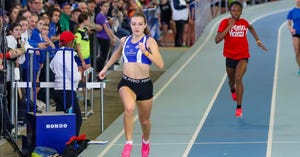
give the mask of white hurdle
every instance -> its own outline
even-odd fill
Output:
[[[88,103],[87,105],[88,91],[89,87],[86,87],[84,93],[85,91],[84,104],[84,112],[82,112],[84,115],[83,119],[87,119],[89,115],[93,114],[94,112],[94,91],[93,89],[95,88],[91,88],[90,100],[91,102],[90,101],[91,107],[89,111],[88,110]],[[91,74],[91,78],[94,78],[94,71],[92,67],[88,68],[88,69],[84,71],[84,76],[87,84],[88,83],[90,82],[88,82],[89,74]],[[101,92],[102,94],[102,91]]]

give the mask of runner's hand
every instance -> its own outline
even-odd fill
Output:
[[[263,49],[265,51],[267,51],[267,48],[263,45],[261,41],[257,41],[257,45]]]
[[[106,74],[105,75],[106,72],[102,70],[101,70],[99,74],[98,75],[99,79],[102,80],[104,79]]]

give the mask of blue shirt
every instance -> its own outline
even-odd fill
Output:
[[[45,42],[43,38],[42,39],[40,31],[36,28],[34,28],[32,32],[32,35],[30,39],[29,40],[29,44],[34,48],[38,48],[38,44],[41,43]],[[45,51],[40,51],[40,55],[33,55],[36,56],[32,59],[34,59],[33,63],[34,62],[33,68],[34,70],[38,70],[40,67],[39,63],[40,64],[43,64],[45,60]],[[30,56],[27,52],[26,55],[26,59],[22,66],[25,70],[26,69],[29,67],[30,60]]]
[[[57,36],[59,34],[58,29],[58,27],[56,23],[52,22],[50,22],[49,27],[49,32],[48,36],[50,40],[53,36]],[[57,48],[58,50],[59,46],[59,42],[58,40],[53,42],[55,46],[55,48]],[[55,51],[51,51],[49,54],[50,58],[53,58],[55,54]]]
[[[288,20],[292,20],[293,22],[293,27],[296,31],[296,34],[299,35],[300,35],[300,8],[293,8],[293,9],[289,11],[287,18]]]
[[[126,38],[122,52],[123,57],[123,61],[124,63],[131,62],[141,63],[151,65],[152,63],[150,59],[144,55],[140,49],[138,48],[138,44],[141,42],[145,44],[146,46],[146,42],[149,37],[150,36],[145,36],[139,41],[135,43],[133,43],[131,42],[132,36],[131,34],[130,36]]]

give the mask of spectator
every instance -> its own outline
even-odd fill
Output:
[[[96,55],[98,51],[97,50],[97,46],[93,43],[95,43],[96,35],[96,33],[94,32],[100,31],[104,28],[99,24],[96,24],[95,21],[96,16],[98,13],[97,14],[95,13],[97,5],[95,0],[89,0],[87,1],[88,9],[88,15],[90,20],[88,28],[89,33],[90,47],[90,56],[92,57],[91,59],[92,61],[91,66],[95,67],[95,55]]]
[[[39,15],[44,12],[43,7],[43,1],[41,0],[28,0],[27,3],[28,10],[29,10],[37,14],[38,15]]]
[[[16,80],[15,79],[13,76],[14,68],[20,64],[22,64],[24,61],[24,57],[18,57],[24,54],[24,45],[21,40],[21,25],[17,23],[11,23],[8,30],[8,34],[6,37],[7,43],[7,47],[12,50],[17,51],[19,51],[19,54],[21,54],[16,57],[18,58],[8,59],[6,61],[6,83],[7,97],[8,105],[11,106],[13,105],[11,101],[12,96],[11,94],[12,82]]]
[[[32,48],[29,44],[28,39],[29,41],[28,34],[28,21],[25,17],[21,16],[18,17],[16,22],[21,25],[21,37],[20,37],[25,49],[25,53],[26,52],[28,48]],[[22,55],[22,59],[23,57],[25,62],[25,55]],[[21,62],[20,64],[22,64]]]
[[[61,32],[61,28],[59,24],[60,14],[61,16],[61,11],[59,9],[55,8],[54,8],[49,11],[50,22],[49,27],[49,35],[48,33],[49,38],[53,41],[57,49],[58,47],[59,49],[59,36]],[[53,54],[50,54],[50,58],[53,58],[55,54],[51,53]]]
[[[97,37],[100,48],[101,53],[97,58],[97,63],[96,67],[97,67],[96,71],[99,72],[101,71],[105,64],[106,60],[107,60],[109,51],[111,44],[114,45],[116,41],[116,39],[112,30],[111,29],[109,24],[108,23],[106,16],[108,12],[109,7],[110,7],[108,2],[104,1],[100,3],[100,6],[101,10],[97,16],[96,19],[96,23],[102,26],[104,28],[100,31],[97,31]]]
[[[17,21],[20,25],[21,23],[22,28],[21,39],[25,44],[27,50],[27,48],[31,48],[31,46],[29,44],[29,39],[31,35],[31,30],[29,30],[29,25],[31,24],[29,24],[31,20],[31,15],[32,15],[30,11],[26,9],[21,9],[19,12],[19,16],[17,17]],[[27,21],[26,23],[24,20],[25,18]]]
[[[6,70],[4,66],[3,67],[3,62],[2,62],[5,56],[5,59],[14,58],[18,56],[18,55],[22,55],[22,51],[18,48],[14,49],[7,49],[8,44],[7,42],[3,42],[4,38],[0,38],[0,69],[3,73],[4,72],[3,70]],[[10,133],[14,126],[10,120],[9,111],[6,109],[1,107],[0,110],[0,116],[3,117],[5,117],[6,120],[4,121],[0,121],[0,136],[1,136],[3,132],[3,128],[6,128]],[[5,21],[3,21],[3,16],[7,16],[5,15],[5,11],[0,8],[0,36],[2,37],[6,36],[2,33],[4,33],[3,29],[5,28]],[[2,95],[6,95],[6,93],[4,89],[3,90],[5,81],[6,81],[5,76],[4,76],[3,76],[1,81],[0,84],[1,91],[0,91]],[[1,102],[2,104],[7,106],[7,99],[4,97],[3,101]],[[4,114],[5,115],[1,115],[3,112]],[[5,75],[4,74],[4,73],[1,74]],[[9,92],[8,94],[10,94]]]
[[[67,2],[65,2],[62,4],[61,5],[62,12],[60,16],[59,22],[61,29],[62,32],[68,30],[70,30],[69,25],[70,27],[69,20],[70,22],[71,10],[71,3]]]
[[[78,17],[82,12],[79,8],[75,8],[72,12],[71,14],[70,23],[69,21],[70,25],[69,28],[70,26],[70,31],[74,33],[75,33],[76,30],[78,26],[77,27],[78,23]]]
[[[90,43],[88,31],[86,27],[85,26],[89,25],[89,22],[90,20],[87,14],[83,13],[78,16],[78,28],[76,31],[75,35],[77,38],[75,39],[76,43],[77,56],[76,54],[75,59],[75,60],[78,66],[78,69],[81,73],[81,79],[83,83],[87,82],[86,78],[83,76],[84,72],[85,71],[91,67],[90,45]],[[83,95],[85,98],[85,88],[83,88]],[[88,99],[88,104],[90,104],[90,102]]]
[[[79,7],[79,3],[83,0],[72,0],[69,2],[73,4],[72,5],[71,10],[73,10]]]
[[[18,16],[19,12],[21,9],[19,5],[18,5],[14,6],[14,7],[10,9],[9,14],[10,12],[9,17],[9,23],[15,23]]]
[[[134,14],[134,13],[138,11],[139,12],[143,12],[143,9],[141,5],[139,4],[134,0],[128,0],[127,10],[128,16],[130,19]]]
[[[55,46],[51,39],[50,39],[48,35],[49,35],[49,25],[45,24],[43,28],[42,29],[41,35],[42,39],[42,40],[46,42],[46,45],[48,45],[48,49],[49,48],[55,49]]]
[[[88,7],[86,3],[84,2],[79,2],[78,4],[78,8],[84,13],[88,13]]]
[[[126,7],[126,6],[123,0],[118,0],[118,4],[117,4],[119,12],[121,12],[123,16],[123,19],[121,23],[121,27],[125,29],[131,33],[131,30],[128,13]]]
[[[143,7],[143,9],[155,8],[158,4],[159,5],[158,1],[154,0],[140,0],[140,2]]]
[[[190,11],[189,15],[188,28],[189,28],[188,31],[187,36],[188,34],[186,46],[192,46],[195,42],[195,1],[193,0],[194,1],[190,2],[189,7],[189,11]]]
[[[96,14],[95,13],[96,5],[96,1],[94,0],[88,0],[87,2],[87,6],[88,14],[90,19],[91,20],[89,21],[94,23],[95,16]]]
[[[183,40],[184,26],[187,22],[188,18],[188,13],[189,13],[188,9],[188,5],[187,5],[186,1],[182,0],[171,0],[170,2],[172,9],[172,18],[175,22],[176,26],[175,45],[175,47],[182,47]]]
[[[37,82],[45,82],[47,81],[46,76],[46,68],[49,68],[45,66],[44,66],[46,59],[46,53],[49,53],[49,59],[50,57],[50,61],[53,57],[51,59],[50,55],[56,54],[55,53],[55,51],[51,51],[50,49],[55,49],[56,47],[54,43],[50,40],[49,33],[49,26],[50,25],[46,24],[42,27],[41,34],[42,41],[44,41],[45,42],[48,50],[44,51],[45,50],[41,50],[41,53],[44,53],[45,57],[40,59],[40,66],[39,73],[37,77]],[[46,103],[46,96],[45,98],[46,93],[45,88],[38,88],[38,93],[37,98],[45,103]],[[52,71],[50,71],[49,74],[49,81],[53,82],[54,80],[54,75]],[[52,87],[50,90],[50,97],[51,99],[53,95],[52,92]],[[41,19],[43,19],[42,17]]]
[[[29,40],[28,33],[28,21],[25,17],[21,16],[18,17],[16,22],[20,24],[21,26],[21,39],[23,43],[24,41],[24,45],[26,43],[28,43],[28,38]]]
[[[211,13],[213,18],[217,16],[226,12],[226,7],[227,9],[228,4],[226,4],[226,0],[222,0],[216,1],[212,0],[211,9]]]
[[[161,0],[160,5],[159,3],[159,8],[158,12],[159,16],[158,15],[159,20],[159,24],[161,29],[162,29],[162,46],[166,46],[167,44],[167,37],[166,39],[168,32],[169,28],[171,28],[171,23],[170,23],[172,19],[172,9],[170,4],[168,0]]]
[[[47,24],[49,27],[50,22],[50,18],[48,14],[45,12],[41,14],[40,16],[44,21],[46,26]]]
[[[29,24],[32,13],[28,10],[26,9],[21,9],[19,12],[18,16],[22,16],[26,18],[28,21],[28,26]]]
[[[130,31],[129,31],[126,29],[122,27],[123,19],[124,15],[122,11],[120,10],[119,9],[118,4],[118,0],[113,0],[112,5],[112,13],[113,21],[114,19],[113,25],[112,27],[115,34],[118,38],[119,38],[130,35]]]
[[[101,31],[103,29],[101,25],[95,23],[95,21],[96,13],[95,15],[96,4],[95,0],[88,0],[87,3],[88,8],[87,15],[89,16],[90,22],[88,23],[89,25],[87,26],[89,29],[90,36],[92,33],[93,35],[95,31]],[[91,39],[91,36],[90,37]]]
[[[95,15],[97,15],[100,11],[100,6],[101,0],[95,0],[96,6],[95,11]],[[94,20],[95,22],[96,20],[96,16]]]
[[[76,136],[79,136],[80,128],[82,124],[82,119],[80,107],[79,108],[76,92],[81,76],[74,58],[75,52],[68,49],[72,49],[75,37],[73,33],[69,31],[64,31],[60,36],[60,43],[62,47],[59,49],[64,49],[64,51],[60,50],[57,52],[50,64],[50,69],[54,72],[55,76],[55,82],[56,84],[54,92],[54,100],[56,103],[56,111],[65,111],[73,105],[72,111],[76,116]],[[65,81],[65,96],[64,93],[64,82]],[[65,65],[63,65],[63,60],[65,61]],[[65,80],[63,80],[63,79],[65,75]],[[69,102],[66,105],[65,102]],[[73,69],[73,72],[70,70]],[[73,76],[73,81],[72,78],[72,74]]]
[[[38,19],[38,15],[35,13],[31,12],[31,14],[29,23],[28,27],[29,25],[28,29],[29,27],[28,32],[28,36],[30,40],[32,33],[32,32],[35,27],[36,27]]]
[[[58,3],[54,3],[56,4],[53,4],[53,8],[55,8],[61,11],[61,7]]]
[[[9,32],[6,38],[8,45],[7,45],[9,49],[19,49],[22,51],[22,55],[25,52],[24,45],[21,40],[21,31],[22,26],[18,23],[12,23],[9,28]],[[25,60],[25,58],[18,57],[17,60],[13,60],[9,61],[8,59],[7,68],[7,81],[8,81],[15,80],[10,77],[11,67],[11,63],[23,64]]]
[[[44,28],[45,24],[45,23],[42,18],[39,18],[37,23],[36,28],[33,29],[32,34],[29,41],[29,44],[34,48],[44,49],[48,47],[49,44],[42,38],[42,29]],[[43,51],[34,51],[34,55],[33,60],[34,63],[33,68],[33,76],[37,76],[38,72],[43,65],[45,58],[45,52]],[[22,79],[25,81],[30,81],[27,79],[31,77],[27,75],[27,70],[31,70],[27,68],[29,68],[30,58],[29,54],[27,52],[25,62],[22,67]],[[34,81],[38,81],[38,77],[37,80],[32,80]]]

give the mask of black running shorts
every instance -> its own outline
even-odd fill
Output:
[[[125,86],[129,87],[136,95],[137,96],[136,100],[147,100],[152,98],[153,96],[153,84],[150,77],[142,79],[134,79],[127,76],[123,74],[121,79],[118,85],[118,91],[121,87]]]
[[[245,60],[247,61],[248,64],[248,58],[239,59],[239,60],[235,60],[230,58],[226,58],[226,67],[230,68],[235,69],[240,60]]]

